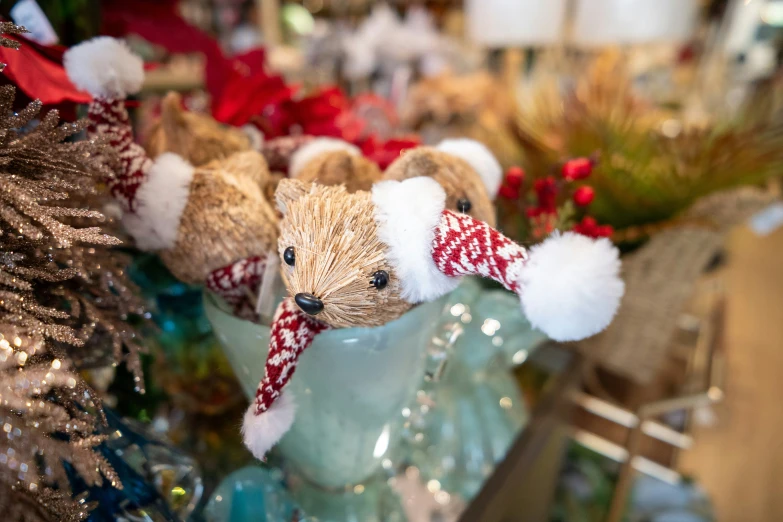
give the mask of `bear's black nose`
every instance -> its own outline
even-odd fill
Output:
[[[302,311],[310,315],[316,315],[322,311],[324,307],[323,302],[319,299],[311,294],[305,293],[299,293],[295,295],[295,301]]]

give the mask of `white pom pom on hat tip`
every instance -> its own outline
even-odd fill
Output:
[[[533,326],[541,330],[554,340],[562,342],[580,340],[599,333],[610,324],[618,309],[624,292],[624,283],[619,275],[620,267],[619,252],[607,238],[595,240],[573,232],[561,234],[555,234],[530,250],[530,256],[520,273],[521,293],[520,298],[523,310]]]
[[[132,52],[125,42],[111,37],[103,36],[90,39],[69,49],[64,55],[64,66],[71,81],[76,87],[89,93],[95,97],[125,97],[140,90],[144,81],[143,60]]]
[[[243,441],[254,456],[260,460],[263,460],[268,451],[280,440],[291,427],[295,418],[296,407],[293,395],[289,392],[284,391],[266,412],[256,415],[255,400],[250,406],[245,414],[242,429]]]

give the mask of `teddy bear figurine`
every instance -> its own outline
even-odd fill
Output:
[[[143,64],[121,41],[107,37],[98,37],[78,45],[67,51],[64,58],[66,70],[75,86],[92,93],[93,99],[88,109],[88,136],[104,135],[120,158],[113,178],[106,180],[109,191],[123,211],[123,224],[140,249],[158,252],[165,265],[179,280],[192,284],[204,284],[231,304],[239,315],[250,317],[255,306],[250,297],[259,284],[270,252],[275,248],[277,237],[277,215],[265,192],[273,180],[263,156],[250,148],[232,153],[197,166],[178,154],[166,151],[153,159],[135,142],[125,102],[128,95],[139,91],[144,79]],[[192,157],[192,148],[178,149]]]
[[[361,190],[369,190],[372,184],[380,180],[383,173],[376,164],[363,156],[360,149],[354,145],[339,139],[319,137],[313,139],[293,152],[290,158],[288,170],[289,177],[308,182],[316,182],[326,186],[343,185],[350,192],[355,192]]]
[[[348,192],[369,191],[374,183],[383,180],[402,180],[414,177],[431,177],[443,187],[447,195],[446,207],[472,216],[494,227],[496,218],[492,201],[496,196],[502,180],[502,168],[489,150],[482,144],[470,139],[446,139],[434,147],[422,146],[406,151],[382,173],[374,163],[363,157],[356,146],[335,138],[315,138],[292,153],[289,171],[290,177],[306,182],[316,182],[322,185],[344,185]]]
[[[571,232],[556,234],[528,250],[508,239],[482,219],[487,211],[479,203],[489,192],[476,178],[490,185],[496,162],[487,149],[460,141],[447,143],[444,147],[413,149],[389,166],[382,179],[368,190],[349,191],[344,184],[327,185],[294,179],[280,181],[275,195],[281,215],[278,248],[284,282],[290,296],[282,301],[273,319],[264,375],[243,421],[243,440],[254,455],[260,459],[292,426],[296,406],[284,388],[296,370],[298,359],[317,334],[329,328],[376,327],[396,319],[419,303],[433,301],[455,289],[463,275],[476,275],[492,279],[520,296],[521,307],[531,324],[556,341],[576,341],[598,333],[612,321],[624,291],[618,251],[606,238],[596,240]],[[460,199],[470,199],[471,205],[459,204]],[[310,160],[324,162],[321,153]]]

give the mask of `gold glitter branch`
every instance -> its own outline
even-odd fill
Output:
[[[142,305],[125,273],[126,259],[111,248],[120,242],[97,225],[108,225],[108,220],[94,208],[103,203],[96,196],[96,184],[109,175],[112,157],[108,147],[99,141],[62,142],[85,127],[85,122],[60,124],[57,111],[50,111],[35,127],[23,132],[40,113],[40,102],[34,102],[17,114],[12,112],[14,90],[3,86],[0,90],[0,253],[0,318],[56,341],[50,348],[57,356],[70,356],[78,367],[125,361],[134,375],[138,388],[142,389],[140,354],[143,350],[134,330],[125,322],[130,316],[141,313]]]
[[[0,429],[4,433],[0,440],[0,487],[0,506],[11,509],[22,497],[39,505],[31,513],[41,512],[34,520],[82,520],[88,513],[88,506],[66,495],[70,490],[63,462],[70,462],[89,485],[100,485],[105,478],[118,488],[122,487],[113,469],[93,448],[102,441],[104,437],[94,435],[97,418],[95,414],[100,404],[65,360],[54,358],[47,352],[45,339],[18,327],[0,325]],[[51,486],[57,486],[59,493],[55,493]]]
[[[127,259],[112,248],[121,242],[106,231],[113,223],[98,211],[104,204],[95,187],[109,176],[116,158],[101,140],[67,142],[85,128],[86,121],[61,124],[56,110],[40,118],[41,102],[34,102],[17,113],[13,113],[14,88],[0,86],[0,431],[0,510],[12,520],[41,521],[83,521],[91,507],[81,498],[71,498],[64,462],[68,462],[89,486],[106,480],[119,489],[122,485],[109,463],[94,449],[104,438],[95,434],[104,417],[101,402],[74,370],[125,362],[134,375],[139,391],[143,391],[139,354],[144,350],[128,320],[143,315],[142,303],[126,274]],[[0,32],[21,33],[25,29],[3,22]],[[0,37],[0,46],[19,47],[15,41]]]
[[[0,46],[18,50],[21,44],[17,41],[3,36],[5,34],[15,34],[30,33],[26,28],[17,25],[12,22],[0,22]],[[5,63],[0,63],[0,72],[4,69],[6,65]]]

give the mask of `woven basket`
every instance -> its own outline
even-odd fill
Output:
[[[680,219],[681,225],[666,229],[656,234],[639,250],[623,259],[623,277],[626,283],[626,293],[617,316],[611,325],[601,334],[579,344],[580,350],[602,367],[639,384],[647,384],[657,375],[663,364],[677,328],[679,316],[692,295],[698,279],[713,258],[721,250],[726,232],[734,225],[744,221],[775,199],[768,191],[748,187],[705,197]]]

